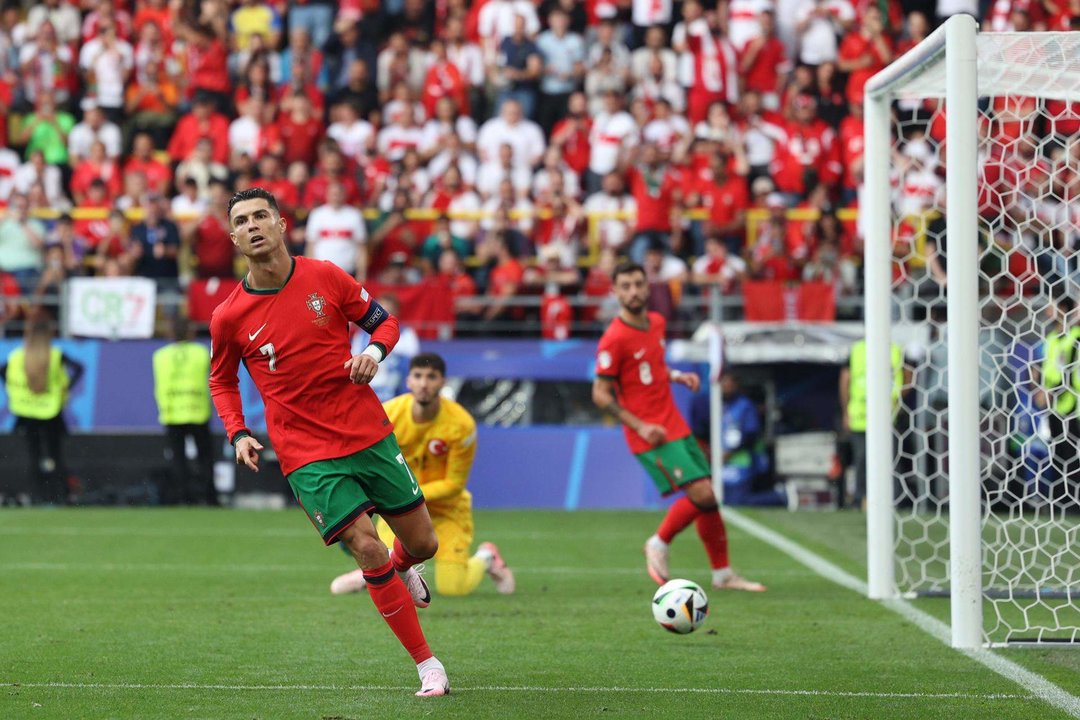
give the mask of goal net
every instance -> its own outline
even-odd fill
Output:
[[[1071,308],[1080,295],[1080,117],[1080,93],[1080,33],[976,33],[973,18],[954,18],[873,81],[867,91],[866,241],[867,321],[870,392],[868,529],[872,596],[950,596],[954,645],[1080,642],[1080,420],[1080,313]],[[900,345],[906,366],[897,399],[889,343]]]

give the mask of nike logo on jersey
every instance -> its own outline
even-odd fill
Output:
[[[249,341],[254,341],[264,328],[266,327],[267,323],[265,323],[253,333],[249,333]]]
[[[633,356],[635,360],[640,360],[644,355],[646,351],[645,349],[640,349],[640,350],[636,352]]]

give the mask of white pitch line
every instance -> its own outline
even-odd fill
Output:
[[[724,507],[724,516],[731,524],[786,554],[824,578],[866,597],[869,593],[867,584],[787,537],[730,508]],[[987,649],[959,650],[985,667],[1022,687],[1034,697],[1075,717],[1080,719],[1080,699],[1038,674]],[[951,634],[949,626],[904,600],[888,600],[881,603],[944,644],[951,647]]]
[[[307,564],[278,564],[238,563],[234,564],[162,563],[81,563],[59,562],[12,562],[0,564],[0,571],[68,572],[77,571],[102,572],[153,572],[205,574],[267,573],[271,572],[296,573],[315,572],[322,573],[334,571]],[[515,565],[513,569],[517,573],[532,575],[645,575],[644,566],[591,568],[567,566],[554,566],[532,567]],[[672,568],[683,577],[700,571],[700,568]],[[780,571],[773,574],[803,576],[813,573],[801,571]]]
[[[786,689],[728,688],[601,687],[590,686],[571,687],[491,685],[455,688],[453,692],[536,692],[540,693],[563,692],[567,693],[666,694],[739,695],[900,699],[1031,700],[1031,695],[999,693],[989,694],[965,693],[920,693]],[[320,684],[270,685],[178,683],[173,684],[113,683],[77,683],[56,682],[52,683],[0,683],[2,688],[52,689],[129,690],[191,690],[222,691],[347,691],[355,692],[376,691],[413,691],[413,686],[375,685],[324,685]]]

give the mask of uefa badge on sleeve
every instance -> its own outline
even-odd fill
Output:
[[[320,510],[316,509],[313,514],[314,519],[319,525],[324,527],[325,525],[324,519],[323,515]]]

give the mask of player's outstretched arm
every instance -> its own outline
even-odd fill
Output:
[[[594,404],[602,411],[633,430],[651,445],[661,445],[666,439],[666,431],[662,426],[645,422],[618,403],[615,392],[614,383],[611,379],[599,376],[593,381],[592,396]]]
[[[700,378],[697,373],[691,372],[683,372],[676,370],[669,371],[669,378],[672,383],[683,385],[689,389],[693,393],[697,393],[700,388]]]

